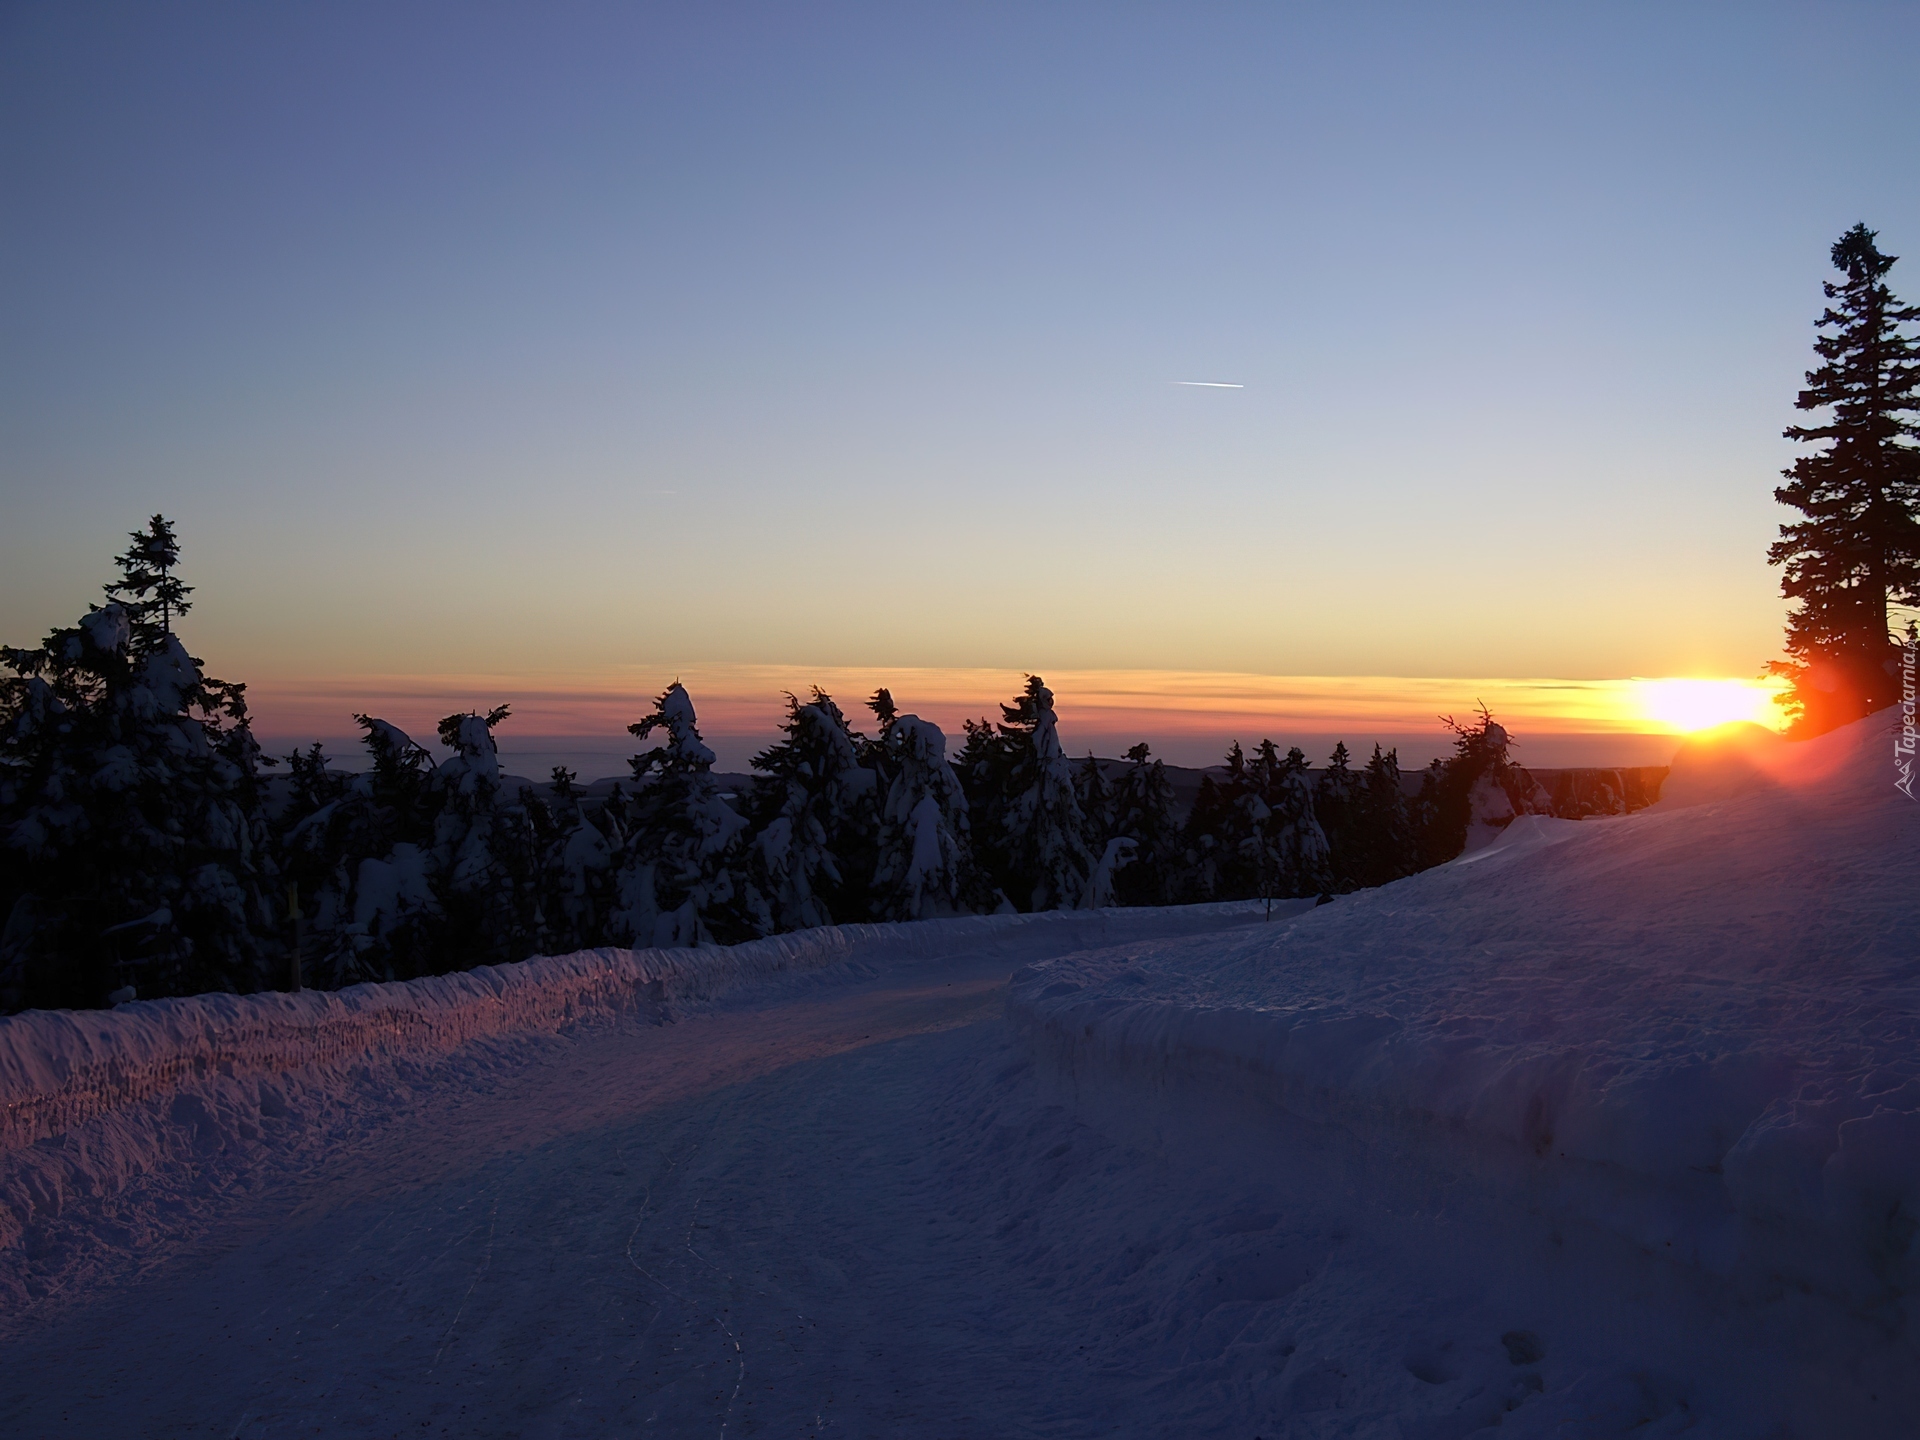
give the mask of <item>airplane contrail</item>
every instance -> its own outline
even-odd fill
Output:
[[[1171,381],[1174,385],[1210,388],[1245,388],[1244,384],[1225,382]]]

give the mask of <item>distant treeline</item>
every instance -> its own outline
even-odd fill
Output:
[[[249,730],[243,686],[209,679],[173,630],[190,605],[171,525],[157,515],[121,557],[105,603],[34,648],[5,650],[0,693],[0,999],[7,1008],[99,1005],[121,998],[399,979],[587,947],[719,944],[810,926],[1022,910],[1329,895],[1388,882],[1459,855],[1471,828],[1547,807],[1545,795],[1509,758],[1507,733],[1485,713],[1453,729],[1454,754],[1428,767],[1411,795],[1391,750],[1354,767],[1343,744],[1317,773],[1298,749],[1234,746],[1182,819],[1163,765],[1138,744],[1116,774],[1062,752],[1050,691],[1036,675],[992,723],[971,720],[955,760],[940,729],[875,692],[865,732],[824,692],[790,698],[781,740],[756,757],[748,792],[723,796],[686,689],[672,684],[630,731],[660,740],[631,760],[631,778],[590,799],[563,768],[543,788],[506,786],[493,740],[507,707],[442,720],[443,761],[386,721],[359,715],[372,766],[357,774],[332,769],[318,744],[281,762],[263,756]]]

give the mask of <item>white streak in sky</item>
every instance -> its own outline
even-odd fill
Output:
[[[1245,388],[1243,384],[1224,382],[1211,382],[1177,381],[1172,383],[1176,385],[1209,388],[1231,388],[1236,389]]]

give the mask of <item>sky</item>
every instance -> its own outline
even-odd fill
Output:
[[[1896,255],[1895,292],[1920,298],[1918,8],[1909,5],[603,6],[0,5],[0,641],[28,644],[96,599],[126,532],[157,510],[178,521],[197,605],[183,630],[214,675],[247,681],[263,734],[342,736],[375,703],[404,724],[511,699],[521,734],[607,738],[681,677],[734,765],[778,717],[781,690],[826,680],[849,707],[877,683],[951,727],[1041,671],[1056,688],[1069,744],[1148,738],[1189,761],[1262,727],[1310,736],[1436,735],[1435,717],[1503,694],[1541,737],[1656,735],[1675,727],[1612,696],[1629,677],[1752,677],[1778,652],[1783,608],[1763,552],[1785,514],[1771,499],[1836,235],[1864,219]]]

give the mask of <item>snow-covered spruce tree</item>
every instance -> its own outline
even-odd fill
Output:
[[[1421,772],[1418,788],[1409,805],[1409,815],[1413,833],[1414,871],[1420,871],[1442,863],[1460,853],[1458,846],[1447,854],[1449,826],[1443,826],[1440,819],[1440,798],[1447,773],[1446,763],[1437,757]],[[1464,827],[1459,832],[1459,844],[1464,844]]]
[[[1187,839],[1188,867],[1193,884],[1192,900],[1229,900],[1276,894],[1276,878],[1270,866],[1263,870],[1264,830],[1270,812],[1251,775],[1246,755],[1236,739],[1225,756],[1222,776],[1203,776],[1201,791],[1189,816]]]
[[[996,729],[988,718],[963,720],[965,739],[952,765],[964,789],[971,828],[971,846],[974,859],[991,884],[1005,894],[1015,882],[1012,877],[1013,863],[1009,845],[1007,818],[1012,790],[1017,743]]]
[[[1271,814],[1265,796],[1278,769],[1278,754],[1270,740],[1257,747],[1253,760],[1248,762],[1236,740],[1228,756],[1228,790],[1233,802],[1233,825],[1230,833],[1235,861],[1229,869],[1233,878],[1227,898],[1275,898],[1283,892],[1267,835]]]
[[[398,980],[524,958],[540,947],[539,857],[526,804],[504,796],[493,730],[510,712],[502,705],[490,712],[449,715],[438,725],[439,739],[455,753],[436,767],[426,749],[389,721],[358,715],[372,763],[364,773],[349,777],[329,771],[317,746],[304,757],[289,757],[295,771],[294,794],[283,821],[282,850],[302,909],[302,971],[307,984],[331,989],[367,980]]]
[[[173,524],[160,514],[152,516],[145,531],[130,532],[128,549],[116,558],[122,578],[105,586],[105,593],[125,608],[130,628],[129,652],[143,657],[156,651],[172,631],[173,621],[184,616],[192,607],[188,598],[194,587],[186,586],[175,573],[179,560],[179,545]]]
[[[1104,776],[1099,760],[1090,752],[1073,767],[1073,791],[1085,824],[1085,838],[1090,850],[1097,853],[1112,833],[1115,816],[1113,789]]]
[[[484,714],[471,712],[446,716],[437,726],[440,742],[455,752],[429,774],[428,791],[433,810],[431,875],[443,915],[434,960],[438,972],[524,959],[536,950],[536,857],[526,808],[504,796],[494,730],[511,713],[505,704]]]
[[[1313,782],[1302,750],[1291,746],[1279,772],[1280,792],[1269,804],[1274,816],[1269,837],[1277,855],[1279,871],[1292,894],[1301,896],[1327,893],[1332,884],[1330,844],[1316,814]]]
[[[872,810],[872,851],[859,864],[864,864],[866,878],[864,915],[868,918],[879,918],[878,901],[871,882],[879,867],[878,851],[881,816],[897,772],[898,758],[891,741],[892,730],[899,717],[899,711],[889,690],[882,687],[864,702],[878,723],[877,732],[870,738],[859,732],[853,732],[858,763],[874,775]]]
[[[611,928],[616,941],[638,947],[731,943],[773,930],[771,909],[742,873],[747,821],[722,799],[710,772],[716,757],[700,737],[695,709],[684,687],[676,681],[656,699],[654,711],[628,729],[639,738],[664,729],[667,742],[631,759],[635,788],[625,807],[626,840],[620,858]]]
[[[282,854],[301,909],[301,963],[304,982],[317,988],[337,988],[364,981],[402,980],[434,972],[439,962],[444,913],[435,887],[433,765],[429,752],[398,727],[364,713],[354,717],[364,733],[371,768],[355,776],[330,771],[317,744],[305,757],[289,757],[295,773],[294,798],[283,817]]]
[[[1089,877],[1084,903],[1090,907],[1105,907],[1118,903],[1117,877],[1135,861],[1138,841],[1115,830],[1114,793],[1101,771],[1100,762],[1090,753],[1073,769],[1073,789],[1083,820],[1083,838],[1094,861]]]
[[[1787,703],[1797,732],[1816,735],[1898,701],[1901,691],[1888,603],[1920,604],[1920,451],[1908,442],[1920,431],[1907,417],[1920,409],[1920,344],[1901,327],[1920,322],[1920,309],[1897,303],[1884,279],[1897,258],[1878,252],[1875,233],[1859,223],[1833,244],[1830,258],[1846,279],[1823,286],[1831,305],[1821,314],[1815,348],[1824,363],[1808,374],[1796,408],[1831,411],[1825,424],[1788,427],[1786,438],[1827,447],[1796,459],[1774,497],[1806,518],[1784,525],[1767,558],[1783,569],[1782,594],[1795,604],[1786,628],[1789,659],[1769,668],[1790,681]]]
[[[1328,841],[1315,815],[1313,789],[1304,755],[1296,746],[1281,758],[1272,740],[1263,740],[1247,770],[1246,797],[1251,823],[1256,896],[1294,897],[1326,893],[1331,883]]]
[[[1162,762],[1151,758],[1150,748],[1144,741],[1125,752],[1130,767],[1119,776],[1113,795],[1113,835],[1134,841],[1132,861],[1117,872],[1114,881],[1114,901],[1123,905],[1157,905],[1174,903],[1180,893],[1181,844],[1173,813],[1173,791]]]
[[[524,791],[521,803],[534,827],[539,854],[537,948],[557,954],[604,944],[613,896],[613,844],[608,837],[604,810],[599,825],[588,814],[576,786],[577,776],[562,766],[552,768],[549,801]]]
[[[632,827],[632,804],[630,791],[617,780],[611,785],[609,793],[601,802],[592,819],[606,838],[617,865],[618,858],[625,852]]]
[[[1349,751],[1343,741],[1337,743],[1329,758],[1329,763],[1314,785],[1314,812],[1327,841],[1332,890],[1340,894],[1358,888],[1363,882],[1356,877],[1360,845],[1357,831],[1359,779],[1351,768]]]
[[[1510,735],[1482,705],[1476,722],[1465,726],[1446,716],[1442,721],[1455,736],[1455,754],[1432,765],[1423,780],[1419,817],[1422,867],[1445,863],[1467,850],[1481,848],[1522,813],[1550,814],[1551,802],[1529,773],[1510,759]]]
[[[1357,886],[1368,887],[1385,884],[1413,873],[1420,865],[1409,801],[1403,786],[1396,750],[1384,751],[1376,742],[1373,755],[1363,770],[1353,802],[1353,850],[1345,869]]]
[[[171,524],[156,515],[122,558],[123,574],[106,591],[115,598],[33,648],[5,650],[0,660],[13,675],[0,681],[0,996],[8,1006],[93,1006],[131,985],[142,995],[254,989],[270,980],[283,939],[275,904],[277,880],[258,783],[259,752],[248,725],[243,686],[209,679],[172,629],[190,608],[189,589],[177,580],[178,547]]]
[[[581,947],[567,943],[549,916],[557,916],[560,909],[560,884],[555,861],[568,801],[558,792],[550,798],[534,785],[523,783],[518,789],[515,808],[526,824],[530,871],[526,883],[534,953],[561,953]],[[564,777],[565,792],[570,795],[577,776],[562,765],[554,769],[554,777]]]
[[[889,762],[887,745],[891,729],[899,713],[890,691],[882,686],[864,704],[875,715],[879,730],[871,740],[855,731],[856,749],[862,766],[874,770],[881,783],[881,794],[888,777],[886,767]]]
[[[807,705],[789,693],[783,741],[752,758],[758,777],[748,805],[754,833],[747,858],[753,884],[770,908],[775,929],[788,930],[868,919],[872,906],[869,886],[878,858],[878,800],[875,771],[861,763],[862,737],[852,730],[831,697],[816,687]]]
[[[355,777],[331,768],[321,742],[316,741],[305,751],[294,751],[286,757],[290,773],[277,806],[272,807],[275,841],[292,924],[293,952],[289,980],[296,979],[302,987],[331,988],[322,977],[331,974],[331,965],[321,965],[321,954],[331,954],[338,923],[330,922],[323,940],[313,924],[316,905],[322,895],[346,888],[344,878],[335,886],[339,832],[337,818]],[[329,917],[339,914],[338,899],[329,904]]]
[[[1244,758],[1236,741],[1229,756],[1230,772],[1223,782],[1203,772],[1194,804],[1188,814],[1182,836],[1183,845],[1179,896],[1181,903],[1203,903],[1235,898],[1242,894],[1240,845],[1244,814],[1236,802],[1239,790],[1244,786]]]
[[[886,788],[881,804],[876,865],[872,882],[873,909],[876,919],[905,921],[977,913],[1000,908],[1004,902],[975,864],[969,845],[969,801],[955,770],[946,757],[946,740],[939,727],[916,716],[889,711],[883,718]]]
[[[1059,740],[1052,693],[1039,676],[1029,676],[1025,689],[1003,710],[1003,720],[998,728],[1007,762],[999,827],[1006,872],[1005,891],[1016,905],[1033,911],[1082,908],[1091,902],[1090,879],[1096,863],[1085,840],[1086,823],[1076,799],[1072,769]]]

